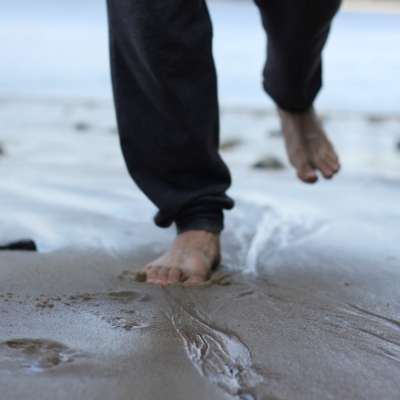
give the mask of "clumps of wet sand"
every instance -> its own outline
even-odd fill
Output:
[[[120,279],[128,281],[133,281],[140,282],[144,283],[146,280],[146,273],[142,271],[138,270],[130,271],[132,270],[124,270],[119,276]]]
[[[40,302],[38,302],[34,305],[37,307],[44,308],[48,307],[49,308],[54,308],[54,303],[53,303],[48,299],[46,299]]]
[[[40,295],[39,297],[35,298],[36,304],[35,302],[35,307],[42,308],[54,308],[55,302],[62,302],[65,304],[61,296],[53,296],[47,297],[44,295]]]
[[[210,286],[216,284],[223,286],[229,285],[232,281],[230,273],[226,270],[220,269],[212,274],[209,280],[208,280],[203,284],[196,286],[201,287]],[[138,282],[145,283],[146,279],[146,273],[142,271],[138,270],[124,270],[119,276],[120,279],[130,282]],[[170,286],[178,286],[185,285],[181,282],[176,282]]]
[[[54,308],[57,302],[64,305],[69,306],[78,302],[86,302],[94,298],[94,294],[84,293],[82,294],[78,293],[74,295],[47,295],[41,294],[31,299],[29,295],[22,297],[17,294],[15,296],[11,291],[6,293],[0,293],[0,300],[3,300],[5,302],[9,302],[13,301],[16,303],[23,305],[27,305],[32,304],[38,309],[50,309]],[[96,306],[99,304],[95,303],[94,306]]]
[[[7,302],[13,298],[13,294],[12,292],[8,292],[5,294],[0,294],[0,298],[4,299],[2,300],[6,302]]]

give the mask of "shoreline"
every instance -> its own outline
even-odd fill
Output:
[[[388,13],[400,13],[400,1],[392,0],[394,1],[386,0],[344,0],[341,6],[341,10],[345,11],[356,12]],[[208,2],[213,3],[244,3],[253,2],[250,0],[208,0]]]
[[[393,13],[397,14],[400,13],[400,1],[376,1],[354,0],[346,0],[342,3],[341,10],[345,11],[354,12],[360,12],[383,13]]]

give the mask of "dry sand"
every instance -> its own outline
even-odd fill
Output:
[[[268,170],[252,169],[253,163],[265,156],[277,158],[287,167],[275,116],[267,114],[222,113],[223,140],[236,143],[222,151],[231,168],[235,182],[231,193],[237,200],[236,209],[228,214],[224,233],[222,270],[230,273],[232,284],[224,286],[214,284],[196,288],[176,287],[164,288],[133,281],[131,273],[163,252],[174,235],[174,229],[156,229],[150,220],[155,209],[132,184],[121,159],[111,106],[3,101],[0,108],[4,153],[0,159],[1,232],[0,244],[27,237],[36,241],[39,252],[0,251],[0,399],[101,399],[378,399],[398,399],[400,390],[400,255],[399,240],[400,160],[394,144],[400,133],[398,117],[378,119],[346,116],[326,118],[326,127],[343,154],[344,168],[339,178],[310,187],[297,182],[291,169]]]

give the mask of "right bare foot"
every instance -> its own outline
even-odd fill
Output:
[[[325,178],[331,178],[340,168],[338,158],[332,145],[328,139],[320,122],[312,107],[307,112],[301,113],[291,113],[278,109],[278,113],[281,119],[282,132],[285,139],[285,143],[289,158],[292,164],[297,170],[297,174],[300,179],[307,183],[312,183],[316,182],[318,178],[315,172],[315,169],[319,170]]]
[[[147,276],[145,282],[159,284],[166,286],[174,282],[183,282],[188,285],[196,285],[204,283],[211,269],[219,264],[220,260],[220,234],[206,231],[188,231],[178,235],[175,239],[169,250],[159,258],[147,265],[144,269]]]

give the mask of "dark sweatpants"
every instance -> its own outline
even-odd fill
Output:
[[[212,53],[212,27],[205,0],[108,0],[112,77],[118,124],[123,154],[130,174],[140,188],[159,209],[154,221],[158,226],[166,227],[175,222],[179,231],[196,230],[221,231],[223,227],[223,209],[233,208],[233,202],[225,193],[230,185],[230,173],[218,154],[219,130],[219,116],[215,68]],[[326,40],[332,19],[339,7],[341,0],[256,0],[268,38],[267,61],[264,71],[264,88],[280,108],[293,112],[303,112],[310,108],[321,86],[321,52]]]

